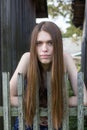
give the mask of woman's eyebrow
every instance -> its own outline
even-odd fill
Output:
[[[43,40],[45,41],[41,40],[37,40],[36,43],[43,42],[52,42],[51,38],[50,40]]]
[[[53,40],[47,40],[47,42],[53,42]]]

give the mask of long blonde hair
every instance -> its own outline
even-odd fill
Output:
[[[58,26],[51,22],[42,22],[35,26],[35,27],[32,33],[31,38],[30,58],[29,64],[28,79],[28,83],[26,91],[26,97],[25,95],[26,100],[25,105],[25,116],[26,122],[30,125],[32,125],[34,116],[35,115],[36,105],[36,91],[37,81],[38,81],[40,77],[40,73],[38,61],[36,49],[36,43],[38,34],[41,30],[45,31],[51,35],[53,43],[54,53],[52,63],[51,74],[51,78],[52,96],[52,121],[55,129],[56,128],[60,127],[60,126],[62,122],[63,116],[63,94],[62,90],[63,86],[64,66],[63,61],[63,51],[62,36],[59,28],[58,27]]]

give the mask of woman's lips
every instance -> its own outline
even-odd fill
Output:
[[[39,56],[43,59],[47,59],[51,56],[49,55],[41,55]]]

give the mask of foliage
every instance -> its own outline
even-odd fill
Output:
[[[70,5],[72,4],[68,3],[63,2],[65,1],[60,1],[60,2],[56,0],[48,0],[48,12],[52,18],[54,18],[60,15],[64,16],[62,17],[66,17],[66,16],[71,14],[71,6]]]
[[[78,35],[76,36],[82,36],[82,30],[80,28],[76,28],[72,23],[72,18],[73,16],[72,11],[71,2],[66,2],[59,0],[48,0],[48,13],[52,18],[52,19],[57,17],[61,15],[62,17],[66,18],[68,15],[69,19],[68,21],[65,21],[70,24],[70,27],[68,27],[66,32],[64,33],[65,32],[61,32],[63,33],[63,37],[71,37],[74,33]]]
[[[71,26],[67,28],[67,30],[64,34],[63,32],[63,37],[69,37],[73,35],[73,34],[77,34],[77,36],[82,36],[82,30],[80,28],[76,28],[72,23]]]

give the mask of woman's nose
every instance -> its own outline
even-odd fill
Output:
[[[44,43],[42,47],[43,52],[44,51],[47,51],[47,44]]]

